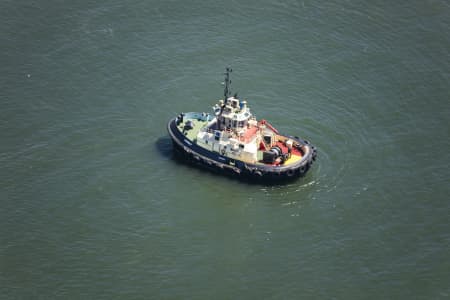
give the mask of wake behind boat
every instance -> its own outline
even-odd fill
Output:
[[[317,153],[315,148],[308,141],[295,136],[281,134],[267,120],[257,120],[250,110],[247,101],[238,99],[237,95],[231,96],[230,86],[231,82],[230,78],[231,68],[226,68],[225,79],[224,100],[220,100],[213,108],[212,114],[196,112],[182,113],[169,121],[168,130],[174,145],[174,150],[189,161],[222,173],[259,180],[280,181],[305,175],[315,160]]]

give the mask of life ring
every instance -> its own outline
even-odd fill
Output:
[[[306,171],[306,166],[303,166],[299,168],[299,170],[300,174],[304,174]]]
[[[253,173],[258,176],[261,177],[263,176],[263,173],[259,170],[255,170]]]
[[[313,149],[312,160],[315,161],[317,156],[317,151],[314,147]]]
[[[290,169],[286,171],[286,175],[289,177],[291,177],[295,175],[295,170],[294,169]]]

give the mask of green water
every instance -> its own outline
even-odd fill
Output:
[[[446,1],[203,1],[1,1],[0,5],[0,299],[445,299],[450,297],[450,141],[450,4]],[[169,153],[172,147],[166,131],[166,122],[181,111],[207,111],[221,96],[224,67],[233,66],[232,88],[247,100],[257,118],[266,118],[281,132],[308,138],[318,149],[318,160],[307,176],[287,185],[271,186],[248,184],[208,173],[176,162]]]

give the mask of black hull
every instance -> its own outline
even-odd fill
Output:
[[[174,119],[168,123],[168,131],[172,139],[174,152],[178,157],[194,165],[205,168],[217,173],[231,176],[234,178],[240,178],[252,181],[271,182],[281,182],[295,179],[303,176],[307,173],[316,157],[316,149],[306,141],[295,137],[289,137],[308,148],[306,157],[299,162],[291,165],[283,166],[276,166],[246,163],[242,161],[229,158],[218,153],[209,151],[201,147],[190,141],[178,130]]]

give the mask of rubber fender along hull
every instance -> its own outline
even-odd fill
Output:
[[[173,143],[174,152],[179,157],[188,162],[221,174],[228,175],[234,177],[238,177],[252,181],[273,182],[288,181],[305,175],[308,171],[316,158],[317,152],[315,148],[309,142],[296,137],[289,137],[299,143],[306,149],[304,158],[295,164],[277,166],[247,163],[236,159],[232,159],[215,152],[209,151],[199,146],[194,142],[188,139],[178,130],[175,119],[171,119],[168,124],[168,131]]]

